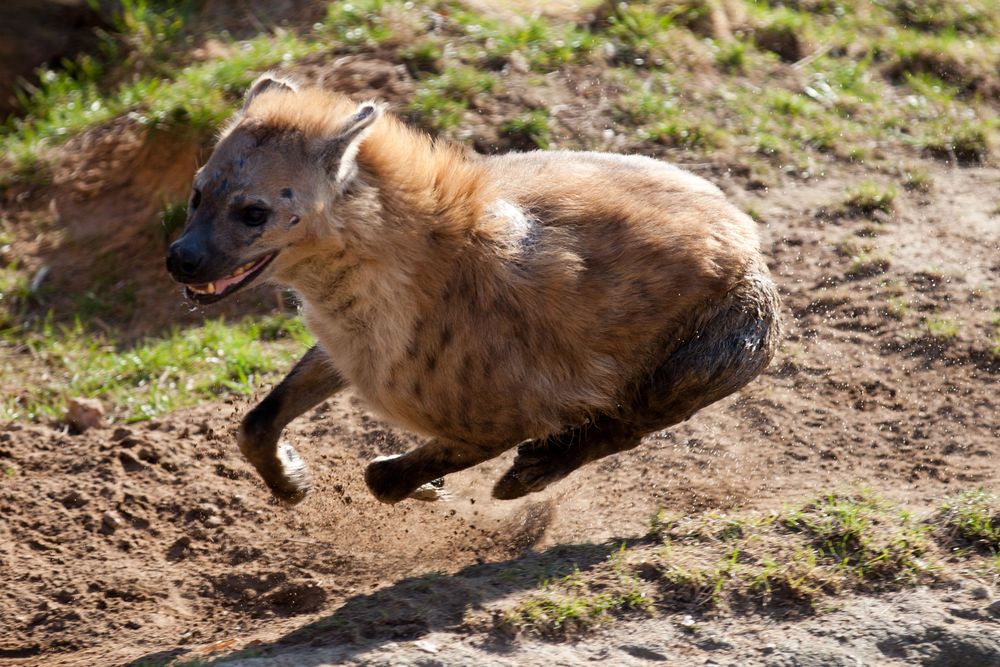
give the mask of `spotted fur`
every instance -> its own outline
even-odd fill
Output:
[[[365,476],[376,497],[393,503],[439,476],[473,465],[521,443],[523,455],[494,491],[500,497],[514,497],[541,488],[590,460],[636,445],[642,435],[679,421],[751,381],[768,363],[778,336],[777,299],[759,250],[755,225],[706,180],[647,157],[556,151],[481,157],[408,128],[374,102],[355,103],[338,94],[266,78],[256,84],[194,183],[214,223],[202,222],[200,242],[212,246],[220,272],[264,253],[277,253],[262,276],[298,292],[306,322],[319,343],[279,387],[244,420],[239,443],[278,496],[297,501],[306,487],[289,478],[277,453],[279,432],[290,420],[341,387],[350,386],[382,417],[432,438],[427,445],[401,457],[372,463]],[[238,198],[271,207],[271,220],[252,238],[226,215]]]

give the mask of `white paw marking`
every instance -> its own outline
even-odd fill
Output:
[[[453,499],[453,495],[439,486],[435,486],[434,483],[428,483],[419,487],[411,493],[408,497],[414,499],[427,502],[449,501]]]

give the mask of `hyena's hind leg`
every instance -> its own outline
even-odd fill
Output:
[[[499,499],[513,499],[544,488],[585,464],[609,455],[635,447],[642,436],[684,421],[702,408],[738,390],[762,372],[771,359],[779,337],[778,298],[773,284],[764,272],[751,271],[717,304],[692,323],[693,336],[665,355],[664,359],[634,387],[630,397],[615,415],[598,415],[591,424],[573,428],[545,439],[522,444],[513,465],[494,487],[493,496]]]
[[[495,498],[503,500],[513,499],[541,490],[565,477],[578,468],[588,463],[613,454],[631,449],[640,443],[641,437],[626,423],[606,417],[600,416],[587,425],[576,427],[544,439],[528,441],[519,445],[514,463],[495,485],[492,493]]]
[[[304,461],[290,444],[279,441],[281,433],[287,424],[345,386],[345,382],[329,362],[325,352],[318,346],[313,346],[302,358],[285,378],[254,408],[243,418],[238,435],[238,444],[243,454],[254,466],[274,495],[283,502],[290,504],[299,503],[311,488],[311,480]]]

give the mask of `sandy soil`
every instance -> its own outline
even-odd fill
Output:
[[[318,645],[384,644],[462,628],[467,611],[492,607],[568,564],[585,568],[608,557],[613,541],[643,536],[653,513],[662,506],[681,512],[774,507],[825,490],[863,485],[919,509],[950,493],[973,486],[1000,487],[1000,421],[997,359],[988,352],[1000,277],[1000,221],[994,210],[1000,170],[951,169],[928,163],[934,185],[929,193],[902,193],[895,213],[877,221],[834,212],[848,186],[872,174],[846,171],[785,183],[766,192],[745,190],[740,179],[724,173],[705,173],[760,216],[764,247],[783,295],[788,337],[768,372],[744,390],[634,450],[589,467],[539,495],[517,502],[493,501],[488,494],[492,483],[510,462],[511,454],[447,479],[453,501],[381,506],[364,489],[361,472],[367,459],[412,448],[417,440],[376,420],[349,392],[323,405],[293,425],[287,435],[312,466],[317,491],[298,508],[274,505],[234,446],[234,426],[250,400],[206,405],[152,422],[67,434],[54,425],[0,425],[0,525],[0,662],[54,665],[155,664],[177,656],[206,659],[213,651],[245,648],[271,655]],[[843,241],[873,243],[889,264],[857,276]],[[957,337],[944,342],[927,335],[921,321],[930,312],[959,322]]]

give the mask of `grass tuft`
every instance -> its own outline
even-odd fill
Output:
[[[517,116],[505,122],[501,127],[501,134],[509,138],[514,146],[521,149],[530,149],[534,148],[545,149],[550,146],[551,138],[550,116],[546,110],[540,109]]]
[[[924,327],[928,335],[938,341],[943,342],[951,341],[957,338],[961,328],[961,324],[956,320],[939,315],[929,315],[924,317],[923,322]]]
[[[892,214],[894,210],[894,204],[897,194],[895,187],[891,186],[883,187],[871,181],[866,181],[850,190],[844,203],[845,211],[852,214],[857,214],[867,217],[871,217],[878,212],[885,214]]]
[[[979,164],[987,161],[992,152],[992,140],[986,129],[979,124],[965,123],[953,128],[939,128],[920,143],[928,155],[941,160],[963,164]]]
[[[943,577],[942,559],[966,558],[972,567],[990,566],[1000,553],[1000,502],[997,497],[975,489],[947,500],[936,514],[923,518],[867,492],[825,494],[785,510],[762,515],[729,516],[713,514],[679,517],[660,511],[652,520],[650,535],[643,541],[616,550],[606,561],[556,580],[543,580],[539,589],[507,608],[499,621],[500,629],[557,638],[571,637],[598,626],[617,615],[652,615],[662,610],[695,614],[714,608],[782,608],[782,613],[811,612],[826,596],[845,591],[878,591],[931,583]]]
[[[1000,555],[1000,497],[983,489],[973,489],[961,493],[946,500],[932,521],[945,531],[946,538],[960,546],[970,546]]]

